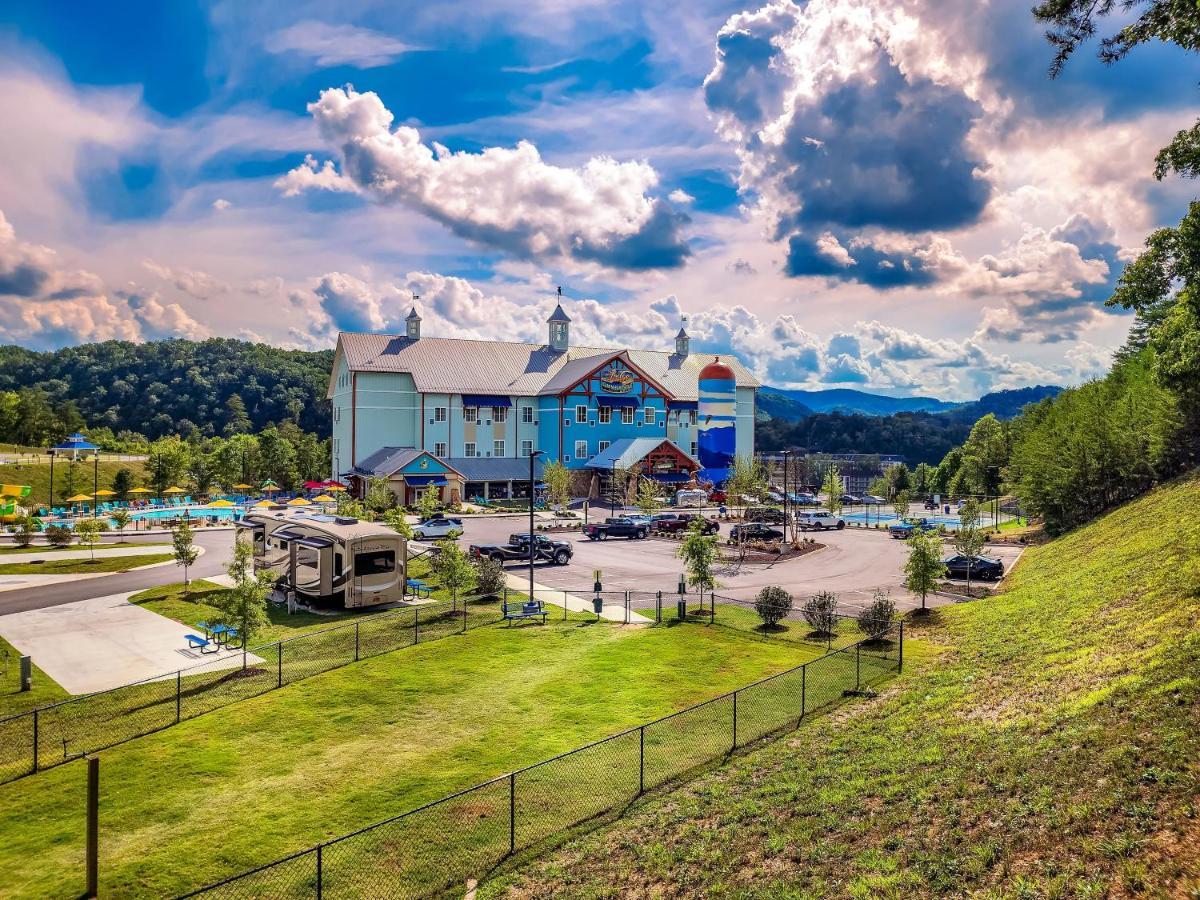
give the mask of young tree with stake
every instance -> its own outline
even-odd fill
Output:
[[[954,545],[956,552],[966,557],[968,561],[967,574],[967,595],[971,597],[971,574],[975,560],[979,555],[986,542],[986,534],[979,526],[979,508],[977,502],[973,500],[967,500],[960,511],[960,526],[954,537]]]
[[[249,542],[235,538],[233,561],[225,568],[234,585],[227,591],[219,592],[206,602],[219,610],[218,623],[236,628],[241,636],[243,647],[249,642],[255,633],[270,622],[267,610],[267,600],[275,581],[275,573],[265,569],[255,574],[253,567],[253,547]]]
[[[942,559],[942,538],[937,532],[926,532],[915,528],[907,541],[909,548],[909,555],[904,567],[905,585],[908,590],[921,595],[922,602],[920,612],[927,613],[926,600],[928,592],[935,589],[939,579],[945,575],[946,569]]]
[[[200,551],[194,546],[192,530],[186,518],[172,530],[172,551],[175,564],[184,568],[184,592],[186,597],[189,584],[188,569],[195,563]]]
[[[702,599],[705,588],[711,592],[718,586],[715,576],[715,564],[719,556],[716,535],[704,535],[704,519],[698,516],[692,521],[677,553],[678,557],[683,560],[688,584],[699,589]]]
[[[843,489],[841,474],[837,466],[831,464],[823,481],[822,490],[828,494],[827,507],[830,513],[836,516],[842,508],[841,498]]]
[[[94,560],[94,550],[101,532],[101,524],[99,520],[92,518],[77,521],[74,525],[74,530],[80,544],[89,548],[92,562]]]
[[[433,556],[431,567],[441,586],[451,593],[453,609],[457,609],[457,600],[460,592],[475,584],[476,570],[467,554],[452,540],[444,539],[436,542],[439,552]]]

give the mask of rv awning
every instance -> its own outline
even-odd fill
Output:
[[[465,407],[511,407],[511,398],[504,396],[484,395],[464,394],[462,397],[462,405]]]
[[[444,475],[405,475],[404,479],[407,484],[412,487],[437,486],[447,486],[448,482]]]
[[[234,521],[234,526],[246,528],[258,528],[260,529],[264,527],[263,523],[253,521],[244,519],[238,519]]]
[[[322,549],[332,547],[334,542],[328,538],[313,536],[299,537],[293,541],[296,545],[311,549]]]
[[[305,537],[302,533],[283,529],[279,529],[272,533],[271,537],[277,540],[284,541],[298,541]]]
[[[682,400],[672,400],[668,402],[668,409],[677,410],[698,410],[698,401]]]
[[[597,405],[603,407],[639,407],[639,401],[636,397],[620,396],[608,396],[602,395],[596,397]]]
[[[666,483],[684,483],[689,482],[693,477],[687,473],[652,473],[648,476],[655,481]]]

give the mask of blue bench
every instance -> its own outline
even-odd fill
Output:
[[[185,637],[190,649],[199,649],[202,654],[207,653],[215,653],[219,650],[214,647],[210,649],[211,645],[211,641],[192,634],[187,634]]]
[[[502,614],[504,619],[508,621],[510,627],[512,621],[522,619],[541,618],[542,624],[546,623],[548,613],[543,602],[539,600],[527,601],[523,603],[518,607],[510,606],[506,599],[502,603]]]
[[[419,597],[423,596],[427,598],[431,597],[432,588],[424,582],[418,579],[407,579],[406,584],[409,589]]]

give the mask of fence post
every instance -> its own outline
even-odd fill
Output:
[[[737,702],[738,692],[735,690],[732,695],[733,700],[732,715],[732,730],[733,734],[731,751],[736,749],[738,744],[737,739]]]
[[[800,719],[802,720],[806,712],[807,663],[801,666],[802,680],[802,693]]]
[[[282,640],[277,643],[277,687],[281,688],[283,683],[282,676],[282,659],[283,655]]]
[[[624,624],[630,624],[630,591],[625,589],[624,604],[625,607],[624,612]]]
[[[316,850],[316,894],[317,900],[321,900],[323,893],[323,844],[318,844]]]
[[[904,638],[904,623],[902,619],[899,624],[899,649],[898,666],[897,671],[902,672],[903,662]]]
[[[419,608],[414,608],[413,640],[413,645],[419,644]]]
[[[32,753],[32,772],[37,773],[39,765],[39,710],[35,708],[33,712],[33,730]]]
[[[861,652],[861,641],[856,644],[856,685],[855,692],[859,691],[861,686],[860,672]]]
[[[662,620],[662,591],[660,590],[656,592],[656,624],[661,624]]]
[[[181,720],[181,670],[177,670],[176,697],[176,718],[175,720],[177,725]]]
[[[638,796],[644,794],[644,747],[645,725],[639,726],[639,781]]]
[[[360,660],[360,624],[357,620],[355,623],[355,651],[354,658],[356,662]]]
[[[88,764],[87,775],[86,847],[86,877],[87,885],[85,897],[98,898],[98,850],[99,828],[98,810],[99,792],[99,757],[91,756],[86,759]]]
[[[509,774],[510,825],[509,834],[510,841],[509,854],[515,853],[515,772]]]

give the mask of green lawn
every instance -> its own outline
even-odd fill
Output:
[[[172,560],[173,556],[169,553],[154,553],[117,556],[101,556],[94,559],[58,559],[32,560],[28,562],[0,564],[0,575],[44,575],[87,574],[121,572],[134,568]]]
[[[35,553],[50,556],[61,552],[87,550],[76,543],[66,547],[57,547],[40,544],[36,546],[22,547],[5,546],[0,548],[0,556]],[[96,550],[102,550],[136,547],[159,546],[171,546],[164,542],[142,542],[120,541],[114,542],[97,543]]]
[[[752,606],[743,606],[739,604],[717,603],[714,620],[717,626],[736,630],[747,637],[760,640],[786,641],[799,644],[814,652],[823,652],[828,648],[836,648],[853,643],[864,638],[853,619],[840,619],[830,640],[815,634],[804,620],[785,619],[773,627],[766,627]]]
[[[30,497],[25,500],[34,504],[46,504],[49,498],[50,480],[50,467],[43,457],[37,462],[0,465],[0,483],[30,485],[32,489]],[[79,493],[92,495],[94,486],[93,462],[89,459],[75,464],[73,491],[62,493],[69,486],[68,477],[69,463],[60,460],[54,463],[54,481],[55,505],[64,506],[64,497]],[[133,474],[134,486],[144,485],[145,463],[140,461],[110,461],[102,458],[99,464],[99,489],[112,488],[112,480],[119,469],[126,468]]]
[[[482,780],[689,705],[813,656],[797,644],[746,639],[733,630],[694,625],[640,628],[551,620],[551,625],[490,626],[360,662],[233,705],[99,754],[101,761],[101,893],[112,896],[163,896],[251,867]],[[4,872],[5,896],[68,897],[81,892],[84,765],[73,762],[0,788],[0,872]]]
[[[519,870],[484,884],[481,896],[704,896],[1066,898],[1200,896],[1200,568],[1200,477],[1168,486],[1050,544],[1031,548],[996,598],[944,608],[917,631],[942,649],[926,658],[906,654],[905,674],[874,703],[855,705],[741,759]]]
[[[5,640],[0,638],[0,701],[0,719],[25,712],[31,709],[53,703],[69,695],[60,686],[34,664],[32,689],[28,692],[20,692],[20,652]]]

